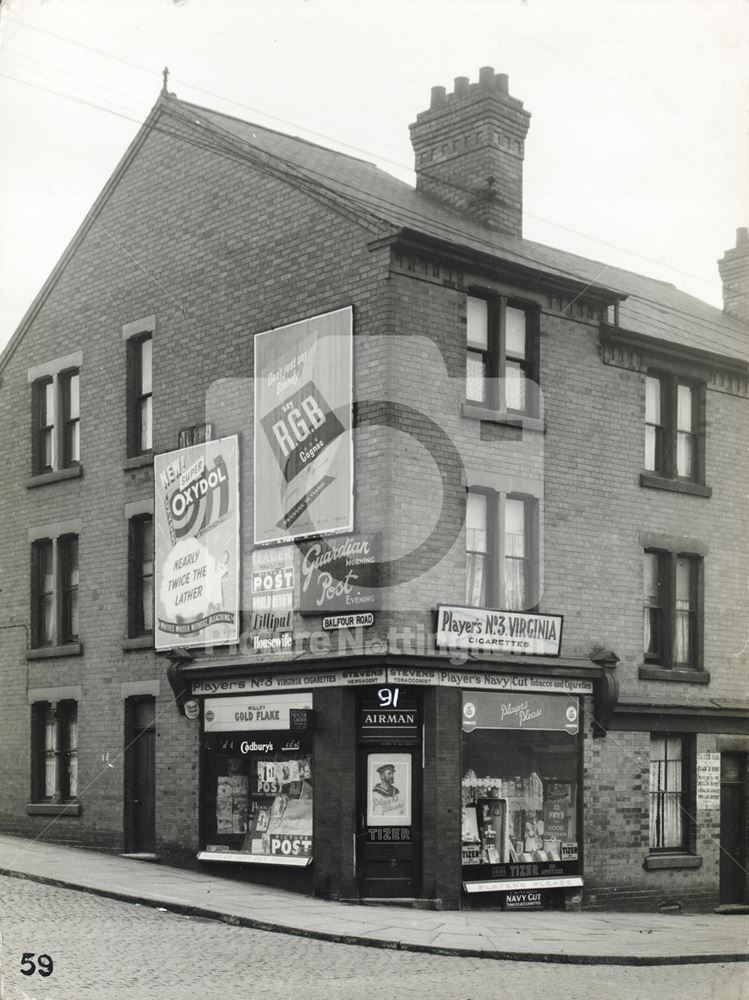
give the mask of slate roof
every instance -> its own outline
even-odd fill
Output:
[[[486,228],[453,211],[367,161],[206,108],[170,98],[162,102],[165,111],[188,115],[190,119],[237,139],[250,150],[272,157],[308,182],[313,183],[342,202],[363,211],[395,230],[406,229],[548,275],[574,280],[626,295],[620,306],[620,327],[674,344],[749,362],[749,331],[746,326],[712,306],[670,284],[525,239],[508,236]]]

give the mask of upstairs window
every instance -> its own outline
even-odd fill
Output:
[[[486,298],[469,295],[467,299],[466,378],[466,401],[500,413],[533,414],[537,405],[532,380],[536,379],[535,362],[535,311],[509,301],[506,297]]]
[[[472,489],[467,492],[466,523],[466,603],[470,606],[500,607],[507,610],[526,610],[535,604],[535,526],[537,519],[537,504],[534,498],[486,490]]]
[[[149,635],[153,633],[154,619],[153,563],[154,553],[153,519],[152,514],[145,514],[130,518],[129,525],[129,592],[130,596],[129,619],[129,637]]]
[[[78,793],[78,748],[77,701],[66,700],[57,702],[35,702],[32,707],[32,802],[60,803],[76,800]]]
[[[70,534],[54,538],[37,539],[32,544],[32,592],[31,597],[32,617],[31,640],[32,648],[60,646],[79,642],[79,608],[78,593],[79,583],[78,536]]]
[[[153,341],[151,333],[133,337],[128,342],[129,423],[128,434],[128,453],[132,456],[143,454],[151,451],[153,447],[152,422],[152,349]]]
[[[669,479],[697,482],[703,482],[703,436],[700,416],[703,394],[701,387],[670,375],[647,376],[645,384],[646,396],[645,419],[645,471]]]
[[[74,467],[80,464],[80,374],[78,368],[72,368],[36,379],[32,383],[32,470],[34,475],[40,475]]]
[[[644,660],[652,664],[683,669],[697,669],[700,663],[699,616],[701,559],[694,555],[654,550],[644,552]]]

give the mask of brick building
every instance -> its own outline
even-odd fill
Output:
[[[665,284],[522,239],[522,160],[530,116],[499,75],[484,67],[476,84],[459,77],[451,95],[439,86],[411,129],[416,158],[416,190],[363,161],[184,102],[164,92],[0,359],[5,478],[0,549],[2,571],[0,825],[8,831],[211,868],[324,896],[440,899],[445,906],[699,908],[746,901],[747,667],[749,604],[745,575],[749,361],[749,242],[745,228],[721,262],[726,309],[722,312]]]

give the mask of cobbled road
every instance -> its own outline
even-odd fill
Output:
[[[669,967],[568,966],[429,955],[317,941],[291,935],[252,930],[12,878],[0,877],[0,1000],[308,1000],[400,1000],[407,997],[434,1000],[497,1000],[508,995],[520,1000],[700,1000],[749,1000],[749,965],[743,964],[673,966]],[[50,955],[54,969],[48,978],[20,974],[22,954]]]

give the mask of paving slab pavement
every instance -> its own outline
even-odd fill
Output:
[[[0,874],[38,881],[150,906],[154,906],[256,928],[354,944],[444,954],[551,963],[641,965],[749,962],[749,916],[741,915],[696,914],[692,915],[537,911],[530,913],[481,910],[445,911],[419,910],[392,905],[372,906],[321,900],[282,890],[235,881],[206,872],[185,870],[99,852],[0,835]]]

